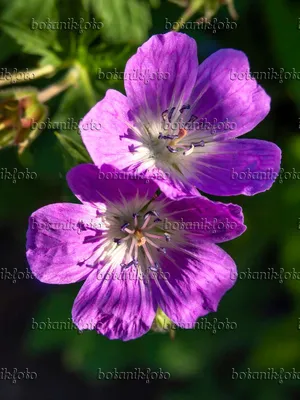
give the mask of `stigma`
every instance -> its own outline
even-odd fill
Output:
[[[183,105],[179,111],[179,117],[173,121],[175,125],[179,125],[179,129],[177,135],[169,132],[170,128],[169,123],[171,123],[175,114],[176,117],[175,107],[173,107],[169,110],[165,110],[162,114],[162,118],[163,122],[162,124],[164,132],[159,132],[158,139],[166,140],[166,148],[169,152],[174,154],[176,153],[180,154],[184,156],[188,156],[193,153],[195,148],[204,146],[205,142],[201,140],[197,142],[191,141],[189,144],[188,130],[194,128],[190,128],[193,124],[198,118],[196,115],[191,115],[191,117],[184,123],[183,113],[187,110],[191,110],[191,106],[189,104]],[[174,127],[173,129],[171,125],[171,130],[174,131]]]
[[[148,284],[150,274],[153,278],[153,273],[155,272],[154,277],[162,273],[157,254],[166,255],[168,250],[163,245],[171,240],[171,234],[163,229],[163,220],[159,216],[159,212],[154,209],[147,211],[143,214],[140,212],[134,212],[132,215],[132,221],[129,219],[119,225],[118,232],[127,236],[121,237],[112,237],[112,243],[117,251],[122,244],[124,251],[119,264],[122,271],[134,268],[146,278],[145,280]]]

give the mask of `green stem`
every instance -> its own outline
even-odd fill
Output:
[[[65,77],[61,81],[56,83],[49,86],[45,89],[39,92],[38,96],[38,100],[42,103],[46,102],[57,95],[64,91],[71,86],[75,85],[77,83],[78,79],[78,72],[77,68],[72,68]]]
[[[91,83],[87,69],[81,64],[80,63],[76,63],[77,68],[79,69],[81,80],[83,85],[83,89],[85,90],[86,95],[89,106],[92,107],[94,106],[96,102],[96,98],[94,90]]]
[[[177,22],[177,24],[178,28],[173,28],[174,31],[179,31],[184,23],[190,18],[203,6],[204,2],[204,0],[194,0],[192,3],[186,10],[182,15],[180,19]]]
[[[157,190],[151,199],[146,203],[142,209],[140,209],[138,213],[142,213],[146,211],[148,207],[162,192],[160,189],[157,189]]]
[[[48,75],[49,75],[55,72],[56,68],[51,65],[47,65],[40,68],[38,68],[28,71],[22,72],[22,71],[10,74],[10,75],[9,79],[5,78],[1,78],[0,81],[0,87],[8,85],[12,83],[20,82],[24,82],[30,80],[37,79],[43,76]],[[19,76],[21,73],[23,76],[21,79]]]

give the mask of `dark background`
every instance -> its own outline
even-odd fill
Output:
[[[86,398],[115,399],[122,397],[171,400],[200,398],[228,400],[233,399],[279,400],[300,398],[300,280],[287,277],[281,283],[274,279],[243,279],[242,274],[233,289],[222,299],[218,312],[207,317],[209,321],[227,319],[237,324],[236,330],[219,330],[214,334],[207,329],[177,330],[174,341],[168,335],[151,332],[139,339],[129,342],[111,341],[91,331],[80,334],[75,330],[32,330],[32,321],[68,321],[74,299],[81,285],[55,286],[43,284],[33,279],[18,279],[14,282],[0,276],[0,368],[35,371],[39,377],[35,380],[18,380],[15,385],[9,380],[0,380],[0,398],[6,400]],[[40,63],[55,63],[57,70],[55,74],[29,83],[40,90],[62,78],[69,67],[78,61],[80,73],[78,84],[47,102],[50,120],[63,121],[72,116],[78,122],[94,103],[102,98],[106,90],[111,87],[123,90],[123,81],[97,79],[98,68],[104,71],[123,71],[128,58],[144,40],[153,34],[165,32],[165,18],[175,23],[185,9],[166,1],[151,1],[151,10],[148,3],[141,0],[58,1],[50,0],[0,0],[0,64],[3,68],[23,70],[37,68]],[[299,134],[300,80],[287,79],[282,82],[265,79],[260,82],[272,99],[271,112],[263,122],[246,136],[276,142],[283,150],[281,181],[277,179],[270,191],[251,197],[221,198],[226,202],[234,202],[243,206],[247,231],[242,237],[223,245],[236,262],[239,272],[255,271],[298,272],[300,277],[300,139]],[[28,218],[35,209],[50,203],[75,200],[66,185],[65,173],[71,166],[85,161],[86,155],[76,131],[45,129],[20,157],[15,147],[4,147],[0,153],[0,168],[35,171],[38,177],[34,180],[0,180],[1,189],[0,208],[0,241],[1,271],[26,271],[25,244]],[[235,0],[239,17],[237,29],[216,31],[181,30],[197,40],[200,62],[219,48],[229,47],[243,50],[249,58],[252,72],[266,71],[270,68],[292,72],[293,68],[300,74],[300,32],[299,28],[300,0]],[[69,16],[79,19],[82,14],[87,21],[94,17],[106,26],[95,39],[88,30],[80,34],[67,30],[34,32],[28,28],[32,17],[42,22],[48,17],[53,21],[66,20]],[[133,371],[137,368],[170,372],[170,379],[153,381],[121,380],[97,380],[98,367],[105,371]],[[270,368],[298,371],[299,379],[278,381],[273,379],[232,379],[232,368],[236,371],[266,371]],[[48,59],[33,39],[39,36],[59,60]],[[220,22],[230,17],[224,5],[215,16]],[[51,39],[60,42],[61,50],[52,49]],[[199,11],[188,20],[193,22],[204,14]],[[294,178],[285,173],[295,171]],[[73,141],[66,144],[65,135]]]

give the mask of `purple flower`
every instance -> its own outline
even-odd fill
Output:
[[[104,99],[95,105],[84,118],[80,126],[83,140],[95,164],[100,166],[104,163],[109,163],[119,169],[144,173],[156,179],[153,169],[157,169],[168,175],[168,180],[156,180],[159,187],[171,198],[175,198],[182,193],[195,193],[195,186],[204,192],[214,195],[252,195],[270,189],[280,169],[281,150],[274,144],[263,140],[236,138],[252,130],[270,111],[270,98],[249,74],[249,64],[246,56],[243,52],[231,49],[219,50],[198,66],[196,41],[184,34],[171,32],[152,36],[127,63],[124,75],[126,96],[114,90],[108,90]],[[102,124],[100,129],[93,129],[96,122]]]
[[[80,330],[93,329],[111,339],[129,340],[141,336],[150,329],[158,307],[176,324],[191,327],[199,317],[216,310],[221,297],[234,285],[237,273],[234,261],[216,243],[230,240],[242,234],[245,230],[241,208],[236,205],[213,202],[203,197],[187,196],[171,201],[162,193],[158,195],[156,183],[142,178],[136,179],[115,170],[112,166],[103,165],[100,170],[92,164],[83,164],[72,169],[67,176],[69,186],[82,204],[59,203],[45,206],[31,214],[27,236],[27,257],[32,271],[36,278],[43,282],[53,284],[66,284],[85,280],[74,304],[72,314],[74,322]]]

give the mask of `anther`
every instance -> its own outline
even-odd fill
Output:
[[[152,215],[150,211],[146,213],[143,218],[145,219],[143,220],[145,220],[151,216]]]
[[[186,151],[183,152],[183,155],[186,156],[190,155],[193,151],[194,150],[194,146],[195,145],[191,144],[190,148]]]
[[[166,146],[168,150],[172,153],[176,153],[179,151],[175,149],[170,146]]]
[[[196,147],[204,147],[205,143],[202,139],[201,141],[196,143],[192,143],[193,146]]]
[[[189,120],[185,125],[185,128],[191,129],[189,127],[191,126],[187,124],[193,124],[193,122],[195,122],[198,118],[198,117],[194,115],[193,114]]]
[[[157,248],[158,253],[159,252],[163,252],[161,253],[166,254],[166,248],[162,247],[161,247]]]
[[[181,114],[184,110],[189,109],[190,109],[190,105],[186,104],[188,105],[183,105],[181,109],[179,111]]]
[[[169,110],[165,110],[162,114],[162,117],[164,121],[167,121],[168,111]]]
[[[171,241],[171,237],[170,234],[166,233],[164,233],[165,238],[167,242],[170,242]]]
[[[133,265],[136,267],[137,265],[138,267],[138,261],[136,259],[131,259],[133,260],[128,263],[129,264],[124,263],[120,263],[122,264],[120,265],[122,269],[123,270],[127,269]]]
[[[156,216],[157,217],[160,215],[154,210],[150,211],[149,211],[144,215],[144,219],[145,221],[148,217],[152,216]]]
[[[125,263],[121,263],[120,265],[122,270],[123,270],[127,269],[130,265]]]
[[[168,115],[168,119],[170,123],[172,119],[172,116],[176,107],[172,107],[172,108],[169,113]]]
[[[170,140],[174,139],[178,137],[178,135],[164,135],[160,132],[158,136],[158,139],[163,139]]]
[[[124,232],[125,230],[130,224],[131,223],[127,222],[125,223],[121,226],[120,230]]]
[[[155,261],[154,266],[150,266],[149,269],[154,272],[157,272],[159,268],[159,266],[157,262],[156,263]]]
[[[133,259],[132,261],[134,266],[136,267],[140,264],[138,264],[138,260],[134,258]]]
[[[156,222],[161,222],[163,220],[159,218],[157,218],[154,220],[154,224]]]
[[[119,238],[115,238],[113,239],[114,243],[117,243],[115,244],[120,245],[122,241],[123,240]]]

